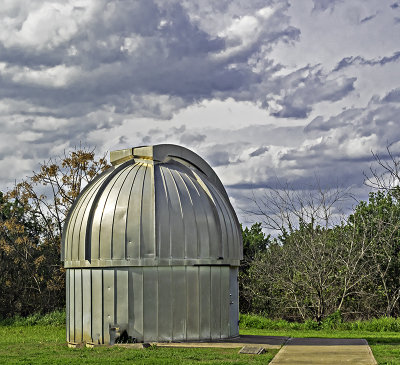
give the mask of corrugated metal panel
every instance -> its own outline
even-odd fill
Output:
[[[99,236],[99,255],[98,259],[104,260],[111,259],[112,247],[112,237],[114,214],[116,207],[115,203],[118,196],[120,184],[124,181],[120,177],[125,175],[126,169],[121,171],[115,176],[113,178],[105,188],[101,196],[94,216],[94,220],[99,219],[100,225],[98,234]],[[92,229],[92,234],[97,236],[97,232]]]
[[[170,257],[174,259],[181,259],[185,257],[184,252],[184,246],[185,242],[184,237],[184,229],[182,208],[175,182],[170,169],[166,167],[160,169],[165,182],[165,187],[168,198],[168,207],[160,207],[158,214],[159,215],[164,213],[162,212],[168,210],[170,219],[169,232]],[[164,241],[159,244],[163,245]]]
[[[240,255],[241,245],[241,241],[239,238],[238,233],[239,229],[236,223],[234,214],[230,208],[222,198],[221,194],[213,187],[208,183],[207,184],[216,204],[219,217],[219,220],[222,233],[222,251],[221,256],[228,259],[234,259]]]
[[[172,271],[171,267],[158,267],[158,297],[160,302],[162,302],[162,305],[158,305],[158,337],[160,341],[168,341],[172,339],[173,326],[171,326],[171,319],[173,318],[172,295],[173,295],[171,290],[172,284]]]
[[[83,341],[90,342],[92,341],[91,329],[92,321],[92,283],[91,270],[82,269],[82,294],[83,306],[82,304],[83,312]]]
[[[92,318],[91,325],[92,323],[91,333],[92,339],[94,343],[103,343],[103,274],[101,269],[95,269],[91,270],[92,284],[92,304],[91,302],[92,310]]]
[[[69,322],[69,336],[70,341],[75,341],[75,270],[73,269],[68,271],[69,277],[69,316],[68,314]]]
[[[221,307],[225,309],[221,312],[221,337],[228,338],[226,337],[231,337],[230,334],[230,290],[229,292],[230,284],[230,269],[227,265],[221,269],[221,287],[225,288],[221,292]],[[234,325],[238,326],[238,323],[234,324]],[[236,279],[237,281],[237,276]]]
[[[221,267],[210,267],[211,273],[211,294],[212,304],[210,308],[211,311],[210,316],[212,318],[211,325],[211,336],[213,339],[217,339],[221,338],[221,292],[223,288],[221,288]]]
[[[141,220],[140,224],[141,230],[141,236],[140,243],[141,247],[140,252],[140,258],[154,258],[156,254],[155,224],[155,210],[154,212],[155,204],[154,179],[153,164],[146,164],[144,167],[146,168],[146,172],[143,183],[142,201],[141,208],[141,215],[140,213]]]
[[[193,242],[194,249],[195,247],[197,253],[197,257],[208,258],[210,257],[210,232],[207,215],[207,209],[205,205],[207,202],[207,197],[202,191],[201,187],[196,186],[195,180],[190,175],[184,174],[183,177],[187,183],[188,189],[190,193],[191,199],[195,208],[194,212],[197,229],[197,239],[196,246]]]
[[[111,269],[104,269],[103,272],[103,343],[110,343],[110,328],[114,326],[115,323],[114,318],[114,310],[115,306],[114,297],[115,299],[114,290],[114,280],[115,270]]]
[[[200,298],[201,294],[199,290],[199,268],[195,266],[193,267],[188,266],[186,269],[186,294],[187,300],[186,304],[187,308],[187,340],[200,340],[200,324],[199,320]]]
[[[147,166],[143,164],[139,164],[139,169],[136,174],[133,183],[129,199],[126,232],[128,259],[136,258],[140,258],[141,234],[142,227],[141,226],[141,217],[143,193],[143,184],[145,177]]]
[[[176,267],[172,267],[172,330],[173,328],[172,340],[177,341],[181,341],[186,339],[187,333],[186,335],[187,301],[186,283],[185,266],[178,266]]]
[[[200,298],[199,314],[200,322],[200,339],[211,339],[211,304],[212,306],[211,297],[211,276],[210,267],[206,266],[199,266],[199,274]]]
[[[114,241],[113,239],[114,231],[116,231],[115,226],[120,219],[119,213],[121,208],[123,208],[127,204],[127,200],[125,197],[126,203],[122,205],[122,207],[116,204],[118,200],[123,201],[118,199],[120,195],[124,182],[132,168],[132,166],[128,166],[118,174],[110,181],[109,186],[111,186],[111,190],[108,194],[105,204],[103,208],[100,231],[100,247],[110,256],[105,256],[101,253],[100,259],[114,258],[113,253],[115,251],[119,252],[124,249],[124,241]],[[122,234],[125,230],[124,228],[121,232]],[[124,234],[122,239],[125,240]],[[123,219],[120,223],[124,223]]]
[[[74,292],[75,302],[75,316],[74,314],[75,322],[75,342],[82,342],[83,312],[82,301],[83,303],[82,281],[81,274],[82,272],[79,268],[75,270],[75,288]]]
[[[70,312],[71,308],[70,301],[70,289],[72,284],[70,282],[70,272],[73,270],[66,270],[66,309],[67,307],[66,314],[66,339],[67,341],[71,341],[70,336],[71,331],[70,322]]]
[[[157,308],[160,302],[158,295],[158,272],[157,268],[147,267],[142,267],[143,283],[143,335],[144,341],[147,341],[148,339],[157,338],[158,318],[158,312]]]
[[[156,231],[155,231],[157,243],[158,251],[158,257],[162,257],[168,259],[172,257],[171,252],[171,241],[170,230],[171,224],[170,217],[170,213],[169,209],[164,208],[169,206],[169,198],[167,193],[167,189],[163,171],[163,165],[157,165],[154,167],[155,187],[155,211]]]
[[[184,214],[185,248],[185,258],[194,258],[198,257],[198,230],[196,217],[195,210],[193,203],[192,196],[196,193],[190,191],[188,185],[189,183],[184,180],[189,179],[185,173],[175,173],[176,175],[175,180],[179,190],[182,204],[185,208]]]
[[[230,290],[230,296],[229,331],[230,329],[229,335],[234,337],[239,335],[239,325],[238,327],[239,319],[239,293],[237,277],[238,277],[238,268],[230,268],[229,270],[230,282],[229,280]]]
[[[127,257],[126,233],[129,197],[136,174],[138,170],[138,164],[135,164],[126,168],[126,175],[124,179],[123,183],[120,189],[116,204],[115,212],[113,222],[113,235],[112,239],[113,245],[112,257],[118,259],[126,259]]]
[[[67,260],[78,260],[79,258],[77,254],[79,249],[83,252],[82,244],[84,248],[85,235],[84,231],[86,228],[88,216],[94,197],[97,191],[107,177],[112,172],[110,168],[108,172],[101,175],[85,188],[79,198],[77,199],[75,204],[71,208],[71,212],[66,222],[63,237],[63,246],[65,246],[64,250]]]
[[[116,271],[115,291],[116,291],[115,307],[116,311],[115,316],[115,323],[122,329],[128,330],[129,316],[129,293],[128,295],[129,287],[128,281],[129,277],[129,273],[128,269],[121,268]]]
[[[143,302],[143,282],[142,267],[135,268],[130,268],[130,275],[132,279],[131,284],[132,284],[129,288],[129,304],[132,309],[130,313],[129,320],[131,326],[129,334],[135,338],[139,341],[143,341],[143,315],[144,311]]]
[[[128,334],[140,341],[185,341],[226,338],[238,333],[236,308],[237,304],[237,296],[233,298],[235,303],[233,308],[229,303],[232,298],[229,294],[237,292],[237,270],[224,266],[170,266],[168,267],[149,267],[93,269],[67,269],[67,276],[70,288],[67,309],[67,340],[77,342],[85,341],[106,344],[110,344],[112,328],[119,327],[120,331],[127,330]]]

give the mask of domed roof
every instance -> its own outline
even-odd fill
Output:
[[[183,147],[165,144],[114,151],[110,154],[113,167],[98,176],[84,189],[71,208],[64,226],[62,242],[62,258],[66,267],[144,266],[169,265],[195,265],[226,264],[238,266],[242,255],[242,241],[239,224],[224,187],[215,173],[207,163],[196,154]]]

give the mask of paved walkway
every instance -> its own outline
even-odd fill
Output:
[[[315,338],[292,338],[281,336],[268,336],[240,335],[239,337],[231,339],[217,340],[210,342],[176,342],[152,343],[158,346],[164,347],[208,347],[231,348],[239,348],[245,346],[250,346],[258,348],[273,349],[281,349],[269,365],[300,365],[304,364],[309,365],[336,365],[340,364],[355,365],[377,365],[367,341],[363,339],[337,339]],[[120,344],[117,346],[132,347],[144,344],[127,344],[123,345]]]
[[[290,338],[270,363],[270,365],[286,365],[317,364],[321,365],[328,364],[334,365],[338,364],[359,365],[377,365],[370,348],[366,340],[360,339],[334,339],[312,338]]]

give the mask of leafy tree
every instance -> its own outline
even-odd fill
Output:
[[[261,223],[254,223],[250,228],[246,227],[244,230],[241,224],[243,244],[243,259],[239,271],[239,303],[241,312],[252,312],[252,303],[255,299],[253,293],[247,289],[249,288],[248,281],[249,277],[248,274],[248,270],[256,256],[260,253],[266,251],[270,242],[270,235],[266,236],[262,230],[262,226]]]
[[[270,241],[270,235],[266,236],[262,229],[262,224],[258,222],[253,224],[250,228],[246,227],[244,230],[242,226],[241,227],[243,242],[243,261],[244,267],[253,260],[258,253],[266,251]]]
[[[0,316],[4,317],[16,314],[26,315],[39,310],[48,302],[45,279],[48,269],[48,258],[47,251],[48,247],[44,244],[40,244],[40,237],[42,230],[37,217],[25,198],[14,194],[6,194],[0,193],[0,304]]]
[[[62,306],[65,302],[65,279],[64,270],[60,261],[60,252],[62,228],[68,211],[84,186],[100,172],[109,167],[104,157],[99,159],[95,158],[94,150],[79,148],[65,153],[62,157],[52,158],[40,165],[40,172],[34,172],[33,176],[18,184],[11,191],[0,195],[0,299],[1,306],[0,316],[5,317],[17,314],[26,315],[39,311],[44,312],[53,310]]]
[[[84,186],[88,183],[99,173],[110,167],[107,162],[104,156],[95,160],[95,149],[81,148],[63,153],[65,155],[52,158],[41,164],[39,172],[34,172],[30,178],[17,185],[17,189],[21,190],[25,194],[33,208],[40,217],[47,233],[53,240],[59,240],[61,237],[63,224],[70,208]]]
[[[251,310],[289,319],[303,320],[312,319],[320,322],[327,316],[346,307],[347,302],[359,286],[360,282],[368,277],[369,271],[365,269],[365,257],[369,243],[362,235],[358,235],[353,227],[347,225],[345,218],[337,213],[342,203],[350,196],[346,190],[336,189],[323,190],[317,182],[316,186],[308,191],[300,191],[292,189],[287,185],[274,189],[270,188],[256,204],[260,217],[268,229],[275,229],[280,233],[267,248],[265,252],[259,254],[253,259],[247,272],[247,280],[243,280],[243,285],[248,297],[253,298]]]
[[[369,264],[370,270],[375,272],[368,285],[364,289],[364,295],[361,299],[369,306],[370,315],[377,316],[385,315],[387,316],[400,315],[399,301],[400,299],[400,188],[393,187],[393,188],[370,193],[368,202],[361,202],[356,208],[350,218],[350,222],[357,230],[359,235],[365,236],[370,244],[368,255],[369,255]]]

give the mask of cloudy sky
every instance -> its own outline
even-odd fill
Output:
[[[324,187],[339,185],[352,188],[362,196],[363,171],[367,171],[372,161],[371,150],[382,154],[389,142],[396,151],[400,138],[400,1],[390,0],[195,0],[35,0],[2,0],[0,6],[0,187],[5,189],[31,173],[38,163],[82,143],[96,148],[98,152],[147,144],[176,143],[194,150],[212,165],[225,185],[242,221],[246,219],[247,198],[279,178],[298,188],[309,186],[317,176]]]

